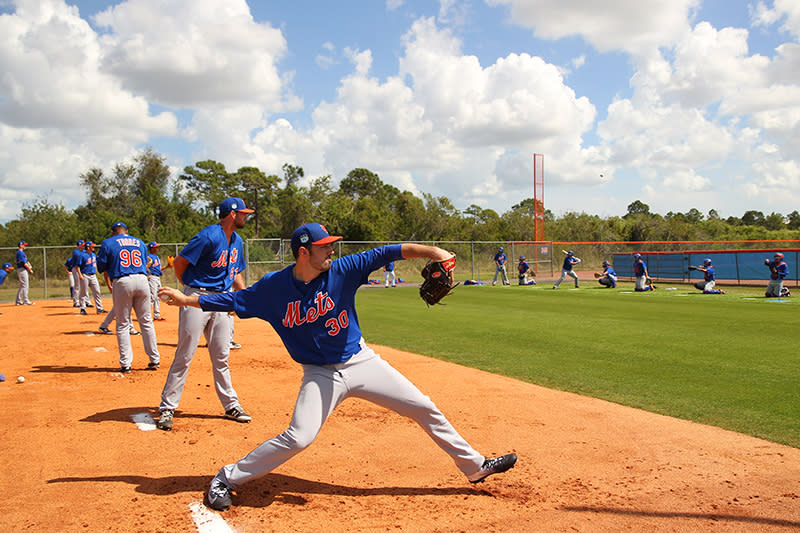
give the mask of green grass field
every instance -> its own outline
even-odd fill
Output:
[[[634,293],[630,282],[607,290],[586,281],[578,291],[565,282],[556,292],[549,285],[497,287],[485,286],[459,287],[443,301],[448,305],[427,309],[413,286],[395,289],[371,288],[358,292],[359,317],[367,341],[430,356],[560,390],[569,391],[659,413],[733,430],[800,448],[800,303],[797,296],[780,301],[763,297],[763,287],[727,288],[725,295],[704,295],[688,285],[662,283],[655,292]]]

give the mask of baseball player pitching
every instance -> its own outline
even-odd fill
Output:
[[[226,510],[232,503],[231,492],[246,483],[263,476],[290,459],[312,443],[325,421],[339,404],[348,397],[362,398],[411,418],[448,454],[470,482],[476,483],[513,467],[517,459],[515,453],[488,459],[472,448],[457,432],[432,401],[367,345],[363,338],[356,314],[355,295],[360,286],[367,283],[370,273],[393,261],[412,258],[428,258],[434,261],[455,260],[451,253],[437,247],[408,243],[384,246],[333,260],[333,243],[343,238],[330,235],[324,226],[309,222],[293,231],[291,246],[296,263],[276,272],[268,273],[254,285],[241,291],[212,294],[185,294],[170,288],[162,288],[160,294],[167,295],[169,305],[198,307],[206,311],[234,311],[242,318],[258,317],[268,322],[280,336],[290,356],[303,367],[303,376],[293,415],[287,430],[262,444],[236,463],[224,466],[212,480],[207,496],[207,504],[215,510]]]

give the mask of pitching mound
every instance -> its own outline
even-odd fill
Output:
[[[166,321],[156,323],[162,362],[160,371],[148,371],[140,337],[134,337],[134,372],[119,375],[116,337],[99,334],[100,315],[80,316],[68,300],[50,300],[28,307],[0,304],[0,370],[7,378],[0,386],[0,424],[5,434],[0,462],[4,489],[2,519],[6,531],[313,531],[551,531],[787,531],[800,529],[800,450],[717,429],[536,386],[412,354],[375,346],[376,350],[428,394],[474,447],[488,456],[514,452],[520,457],[515,468],[475,486],[468,483],[448,458],[412,421],[362,401],[348,400],[332,416],[311,448],[267,476],[242,488],[234,497],[234,507],[224,513],[209,512],[200,504],[211,478],[222,465],[233,462],[287,427],[301,375],[270,328],[258,320],[237,320],[235,338],[244,347],[231,353],[233,381],[245,410],[254,417],[249,425],[225,420],[213,386],[206,348],[198,348],[172,432],[155,431],[152,421],[177,340],[177,310],[166,308]]]

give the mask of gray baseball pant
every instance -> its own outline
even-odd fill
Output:
[[[151,362],[158,364],[160,361],[155,330],[150,313],[150,297],[146,274],[134,274],[112,280],[112,296],[116,321],[116,333],[119,349],[121,367],[130,367],[133,360],[133,355],[130,338],[131,322],[131,309],[135,310],[140,326],[145,351]]]
[[[160,412],[167,409],[176,410],[184,389],[190,366],[201,336],[205,335],[211,361],[216,393],[225,411],[240,406],[237,394],[233,387],[228,362],[231,340],[231,319],[226,312],[206,312],[199,308],[184,306],[179,310],[178,344],[161,397]],[[183,293],[191,296],[214,293],[184,285]]]
[[[148,275],[148,280],[150,291],[150,296],[153,308],[153,318],[157,319],[160,318],[160,299],[158,296],[158,290],[162,287],[161,281],[161,277],[154,275]]]
[[[362,339],[361,350],[344,363],[329,365],[303,365],[304,372],[293,415],[288,429],[279,435],[263,443],[238,462],[224,466],[216,476],[234,489],[249,481],[262,477],[309,446],[315,439],[325,421],[342,401],[349,397],[361,398],[393,411],[414,421],[453,459],[457,467],[467,476],[479,471],[485,459],[464,440],[431,400],[406,378],[366,345]]]
[[[84,275],[84,279],[87,286],[91,291],[94,301],[95,308],[98,312],[103,310],[103,306],[102,302],[100,285],[95,274],[90,274],[88,275]],[[88,293],[87,296],[88,299]]]
[[[24,267],[18,267],[17,272],[19,283],[19,287],[16,299],[16,305],[30,304],[29,295],[29,271]]]

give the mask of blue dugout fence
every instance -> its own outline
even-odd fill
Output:
[[[690,282],[703,279],[703,272],[691,271],[687,267],[702,265],[705,258],[711,259],[718,281],[729,282],[766,281],[769,277],[769,271],[764,263],[764,259],[772,259],[775,249],[753,250],[650,252],[640,252],[647,265],[650,277],[656,279],[686,280]],[[797,261],[800,257],[800,249],[781,250],[789,267],[789,272],[784,283],[792,281],[796,287],[800,278],[800,266]],[[613,258],[613,266],[618,275],[624,277],[633,277],[633,259],[631,253],[614,253]]]

